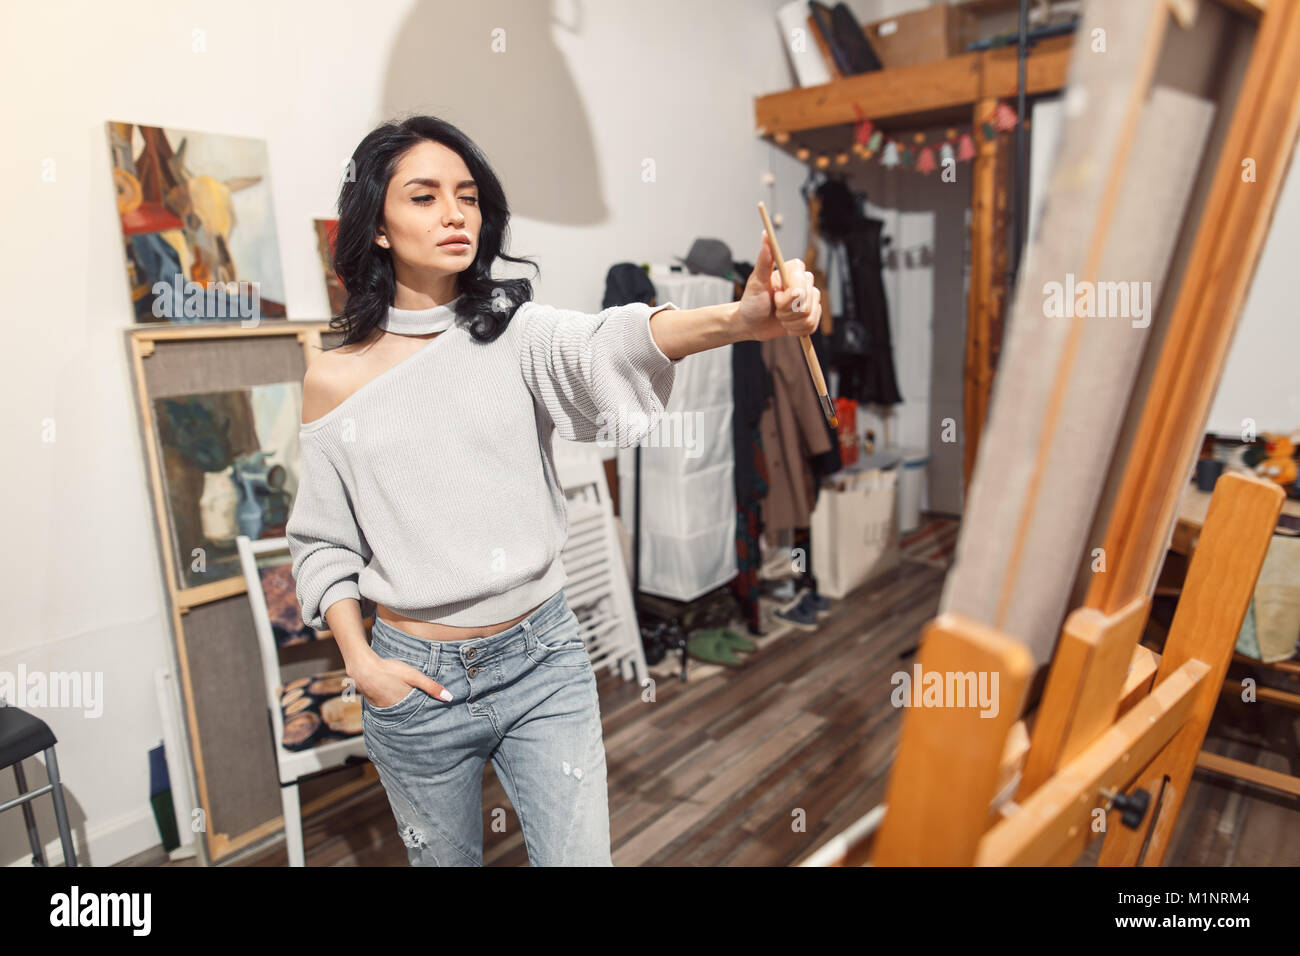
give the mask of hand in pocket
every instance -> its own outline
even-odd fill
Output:
[[[371,662],[355,676],[357,688],[374,708],[388,708],[400,702],[411,692],[412,688],[417,688],[443,701],[450,702],[453,696],[441,685],[415,667],[403,661],[383,658],[376,654]]]

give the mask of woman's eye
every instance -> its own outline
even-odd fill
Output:
[[[417,196],[412,197],[412,201],[418,204],[424,205],[433,201],[435,197],[428,195]],[[462,201],[468,201],[478,205],[478,198],[471,196],[460,197]]]

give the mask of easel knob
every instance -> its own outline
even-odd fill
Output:
[[[1121,811],[1121,823],[1130,829],[1137,830],[1145,816],[1150,803],[1150,794],[1142,789],[1135,790],[1133,794],[1127,795],[1106,789],[1099,789],[1099,796],[1107,800],[1107,811],[1113,806]]]

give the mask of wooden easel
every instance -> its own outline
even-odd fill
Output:
[[[1033,658],[1023,642],[959,613],[943,613],[926,626],[918,656],[922,673],[998,675],[998,710],[988,717],[975,707],[913,707],[903,714],[899,747],[883,803],[801,865],[1058,865],[1072,863],[1098,834],[1104,833],[1100,865],[1159,865],[1164,857],[1284,496],[1278,486],[1231,473],[1219,480],[1163,652],[1158,656],[1138,645],[1181,495],[1202,436],[1204,423],[1300,125],[1300,3],[1270,3],[1261,20],[1181,285],[1167,292],[1177,297],[1150,384],[1128,409],[1137,431],[1117,480],[1104,538],[1108,569],[1093,577],[1082,605],[1068,615],[1055,648],[1040,704],[1030,720],[1018,720],[1032,677]],[[1243,189],[1242,158],[1254,159],[1259,177]]]

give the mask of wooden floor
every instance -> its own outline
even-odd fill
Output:
[[[816,632],[791,631],[764,644],[739,668],[709,668],[705,678],[657,678],[654,703],[643,702],[641,688],[602,674],[600,688],[608,768],[613,859],[616,866],[787,866],[795,863],[882,801],[902,714],[889,703],[892,673],[907,668],[922,625],[935,614],[956,531],[955,520],[933,519],[904,541],[903,565],[837,603]],[[1198,770],[1175,830],[1166,865],[1300,865],[1300,800]],[[385,794],[378,788],[304,826],[309,866],[408,865]],[[1217,713],[1206,744],[1210,749],[1294,773],[1300,766],[1296,748],[1300,717],[1282,707],[1253,707],[1245,730],[1226,704]],[[518,822],[490,765],[484,775],[484,865],[528,865]],[[285,866],[283,843],[239,859],[239,865]],[[505,807],[509,824],[504,833],[491,832],[491,813]],[[1095,863],[1098,841],[1077,865]],[[1264,753],[1257,744],[1265,737],[1272,752]],[[133,863],[158,863],[143,856]]]

